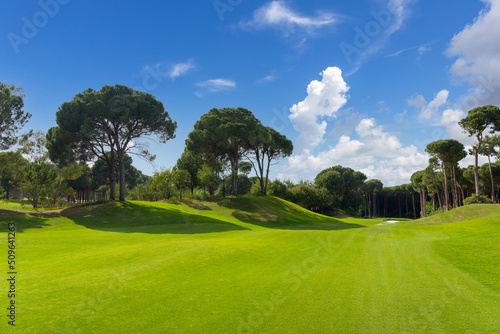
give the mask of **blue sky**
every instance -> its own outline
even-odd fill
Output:
[[[363,171],[368,177],[381,179],[387,186],[409,182],[409,176],[415,171],[426,167],[428,158],[423,149],[430,141],[445,138],[456,138],[470,145],[473,141],[462,134],[455,124],[470,109],[482,104],[500,104],[500,0],[469,1],[463,2],[406,0],[306,1],[299,0],[275,1],[222,0],[188,1],[110,1],[42,0],[2,3],[0,26],[0,81],[25,87],[26,110],[34,114],[27,128],[46,130],[55,125],[55,114],[59,106],[87,88],[99,89],[104,85],[122,84],[151,93],[163,102],[172,119],[178,122],[177,138],[162,145],[152,143],[151,148],[157,159],[154,167],[136,158],[135,165],[148,174],[159,168],[173,166],[184,149],[184,141],[199,117],[214,107],[244,107],[252,111],[265,125],[272,126],[293,140],[296,148],[293,156],[274,168],[272,177],[299,179],[311,179],[324,168],[339,164]]]

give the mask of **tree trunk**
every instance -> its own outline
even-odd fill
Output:
[[[413,208],[414,219],[418,218],[417,217],[416,212],[415,199],[414,194],[416,193],[412,192],[412,196]]]
[[[374,190],[373,195],[373,217],[375,218],[377,216],[376,205],[376,194]]]
[[[238,192],[237,185],[238,187],[238,160],[236,157],[233,162],[232,160],[232,178],[233,184],[232,195],[237,196]]]
[[[445,205],[446,211],[449,211],[449,199],[448,182],[448,178],[447,174],[446,165],[445,161],[443,159],[443,164],[444,182],[444,189],[445,201]]]
[[[431,200],[432,208],[432,215],[434,215],[436,210],[436,199],[435,194],[432,194]]]
[[[479,157],[479,151],[481,147],[482,142],[482,138],[478,135],[477,137],[478,141],[478,145],[475,151],[475,162],[474,175],[475,179],[476,197],[479,204],[480,200],[480,192],[479,175],[478,166],[479,162],[478,159],[479,161],[478,155]]]
[[[370,193],[369,191],[366,195],[368,211],[368,214],[369,218],[372,218],[372,213],[371,202],[370,198],[371,199]]]
[[[110,199],[114,201],[116,197],[115,194],[116,175],[115,170],[115,157],[114,150],[115,149],[111,148],[110,157],[108,161],[107,162],[108,166],[108,170],[110,186]]]
[[[120,176],[119,174],[120,180],[119,199],[121,201],[125,201],[125,175],[124,156],[124,151],[120,149],[117,153],[118,153],[119,170]]]
[[[401,205],[400,193],[399,195],[398,193],[398,202],[399,214],[399,218],[402,218]]]
[[[491,199],[494,203],[495,201],[495,188],[493,172],[492,170],[491,163],[490,155],[488,155],[488,161],[490,174],[491,182]]]
[[[452,186],[453,204],[453,208],[456,209],[458,205],[458,194],[456,185],[455,170],[454,165],[452,165],[450,169],[451,175]]]

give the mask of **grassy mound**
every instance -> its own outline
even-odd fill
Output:
[[[500,222],[500,205],[496,204],[474,204],[461,207],[445,212],[441,213],[419,220],[419,224],[434,224],[453,223],[472,220],[476,222],[480,220],[491,221],[495,221]]]

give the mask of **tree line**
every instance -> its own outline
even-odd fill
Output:
[[[61,105],[56,113],[56,125],[45,134],[38,132],[15,136],[32,115],[23,110],[22,89],[0,83],[0,148],[4,150],[17,144],[16,152],[0,152],[0,197],[12,197],[13,193],[27,197],[35,207],[45,202],[53,205],[64,198],[68,202],[107,199],[123,201],[127,199],[156,201],[189,196],[201,198],[243,194],[272,195],[291,201],[311,210],[328,214],[343,212],[370,217],[385,216],[417,218],[472,202],[499,201],[500,169],[499,159],[500,141],[499,136],[488,136],[500,131],[500,109],[494,106],[486,106],[473,109],[459,124],[470,136],[474,136],[477,142],[470,152],[466,152],[463,144],[455,140],[439,140],[429,144],[426,149],[431,157],[427,169],[412,174],[411,183],[395,187],[384,187],[380,180],[368,180],[365,174],[346,167],[334,166],[321,171],[313,181],[302,181],[296,184],[290,181],[270,180],[269,176],[272,166],[293,153],[293,142],[274,129],[263,125],[250,110],[242,108],[212,109],[198,120],[185,142],[185,149],[174,167],[156,172],[149,178],[132,166],[132,154],[153,163],[156,157],[148,151],[148,139],[154,138],[163,143],[175,137],[177,123],[171,119],[163,104],[150,94],[119,85],[105,86],[100,90],[88,89]],[[469,154],[475,155],[475,165],[464,168],[459,167],[459,162]],[[488,165],[478,166],[478,155],[488,156]]]

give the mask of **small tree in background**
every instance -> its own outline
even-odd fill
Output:
[[[57,175],[53,167],[45,162],[36,161],[30,164],[24,169],[24,173],[23,189],[28,198],[35,209],[39,207],[40,201],[44,199],[47,195],[47,188],[54,182]]]

